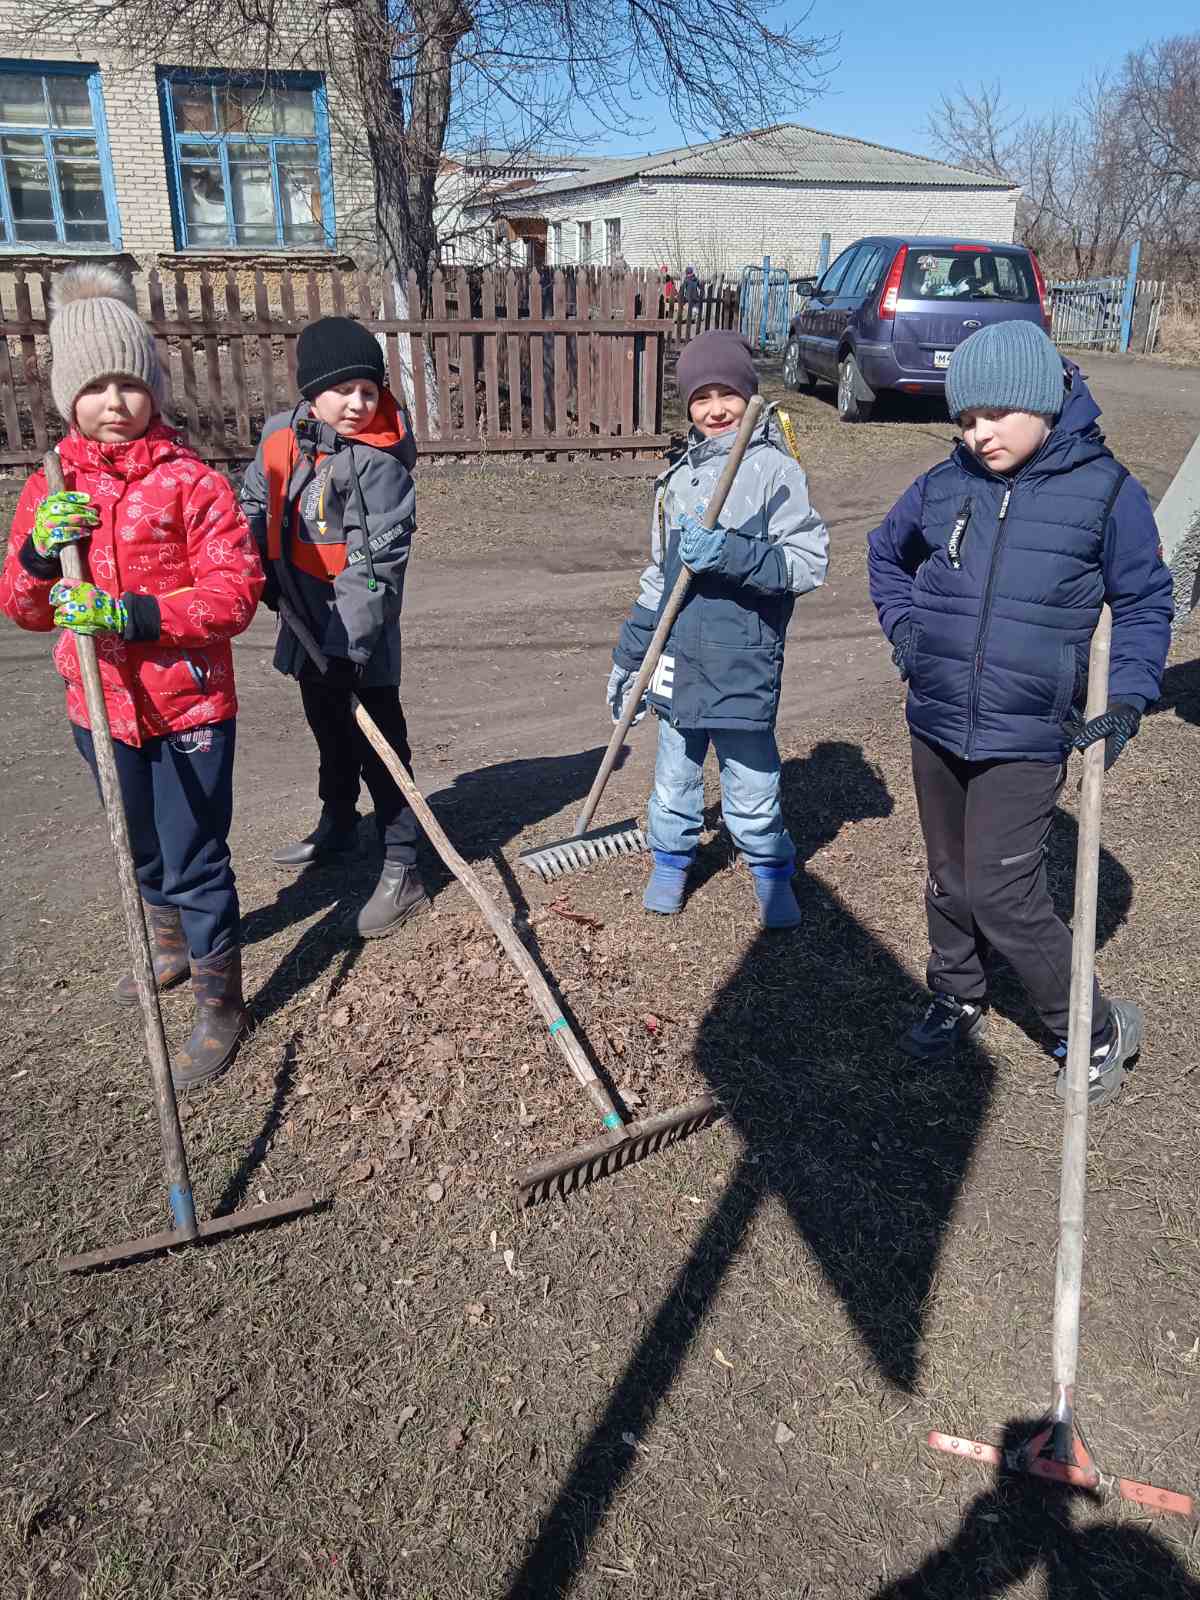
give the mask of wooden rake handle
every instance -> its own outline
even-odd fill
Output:
[[[597,774],[575,824],[574,836],[585,832],[589,826],[650,680],[656,669],[675,621],[687,597],[693,577],[691,570],[683,566],[663,609],[640,669],[624,699],[621,717],[614,729]],[[757,395],[750,399],[725,465],[701,519],[702,525],[711,530],[716,525],[753,433],[764,409],[764,401]]]
[[[474,901],[524,983],[575,1078],[587,1092],[614,1144],[622,1141],[623,1119],[566,1019],[543,974],[470,865],[459,855],[397,754],[356,696],[353,704],[357,723],[400,789],[441,860]],[[327,661],[314,636],[286,599],[279,600],[279,614],[321,673],[327,671]]]
[[[137,880],[99,666],[96,639],[76,633],[75,642],[91,730],[100,788],[109,833],[157,1107],[164,1163],[175,1230],[186,1240],[198,1237],[197,1222],[139,886]],[[81,543],[63,545],[60,556],[63,577],[74,584],[90,580]],[[43,468],[50,493],[64,492],[65,480],[57,452],[51,451],[44,457]]]

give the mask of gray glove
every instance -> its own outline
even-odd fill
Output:
[[[614,665],[608,679],[606,697],[614,725],[621,721],[626,695],[636,675],[618,665]],[[644,696],[631,725],[636,726],[646,715],[646,702]]]

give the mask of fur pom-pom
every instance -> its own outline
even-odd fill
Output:
[[[116,299],[135,311],[137,310],[136,293],[131,282],[112,268],[97,264],[84,264],[64,271],[54,282],[51,295],[51,315],[56,316],[65,306],[83,300],[99,298]]]

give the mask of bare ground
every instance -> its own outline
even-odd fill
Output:
[[[593,1135],[588,1114],[465,895],[431,864],[435,912],[405,935],[364,949],[346,929],[374,867],[280,878],[263,865],[270,846],[311,819],[312,759],[289,686],[273,677],[262,624],[238,642],[242,708],[235,838],[257,1031],[225,1082],[189,1103],[185,1122],[197,1195],[207,1215],[314,1186],[330,1204],[303,1222],[105,1275],[60,1279],[56,1256],[162,1226],[162,1184],[136,1026],[107,999],[122,940],[99,825],[67,739],[43,641],[8,630],[0,639],[5,702],[0,1076],[9,1090],[0,1196],[3,1286],[0,1595],[108,1600],[742,1595],[782,1597],[1200,1596],[1190,1526],[991,1479],[923,1450],[928,1427],[994,1439],[1035,1416],[1047,1398],[1059,1113],[1035,1021],[1003,972],[983,1048],[932,1072],[903,1066],[891,1043],[919,1002],[923,961],[922,862],[896,688],[865,599],[861,536],[918,468],[944,450],[949,428],[911,415],[849,431],[831,423],[825,398],[798,402],[816,498],[835,530],[835,579],[798,610],[789,657],[785,804],[804,864],[801,931],[769,940],[756,929],[750,883],[714,830],[684,916],[651,923],[638,909],[643,864],[624,861],[548,888],[511,867],[519,845],[563,832],[607,731],[596,711],[606,652],[644,547],[645,486],[628,479],[471,470],[423,476],[423,546],[406,613],[407,685],[420,773],[447,828],[505,898],[627,1106],[645,1115],[714,1088],[730,1109],[725,1123],[569,1201],[519,1213],[511,1184],[529,1159]],[[1193,1490],[1200,1442],[1193,911],[1200,872],[1200,681],[1194,624],[1180,639],[1161,708],[1121,760],[1108,790],[1100,924],[1102,977],[1149,1013],[1143,1062],[1117,1107],[1094,1122],[1080,1407],[1094,1452],[1107,1469]],[[1139,395],[1141,364],[1113,363],[1101,381],[1114,445],[1159,493],[1200,423],[1200,381],[1156,409],[1163,372]],[[652,740],[641,737],[606,806],[612,818],[641,809]],[[1075,826],[1068,798],[1054,836],[1054,884],[1068,907]],[[169,1037],[187,1028],[186,998],[165,1000]]]

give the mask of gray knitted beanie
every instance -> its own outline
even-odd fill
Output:
[[[113,269],[98,265],[85,265],[67,269],[57,280],[52,291],[49,333],[51,349],[51,388],[55,404],[68,425],[73,425],[75,402],[82,390],[102,378],[124,377],[133,379],[151,393],[160,414],[165,408],[166,386],[151,332],[137,312],[133,286]]]
[[[714,384],[729,388],[747,401],[758,392],[759,384],[750,345],[740,333],[732,330],[710,330],[689,342],[679,357],[676,372],[677,384],[687,406],[698,389]]]
[[[947,372],[946,395],[950,416],[956,420],[966,410],[988,408],[1025,411],[1057,418],[1065,400],[1063,361],[1054,344],[1040,327],[1029,321],[1004,321],[984,327],[971,335],[954,350]]]

